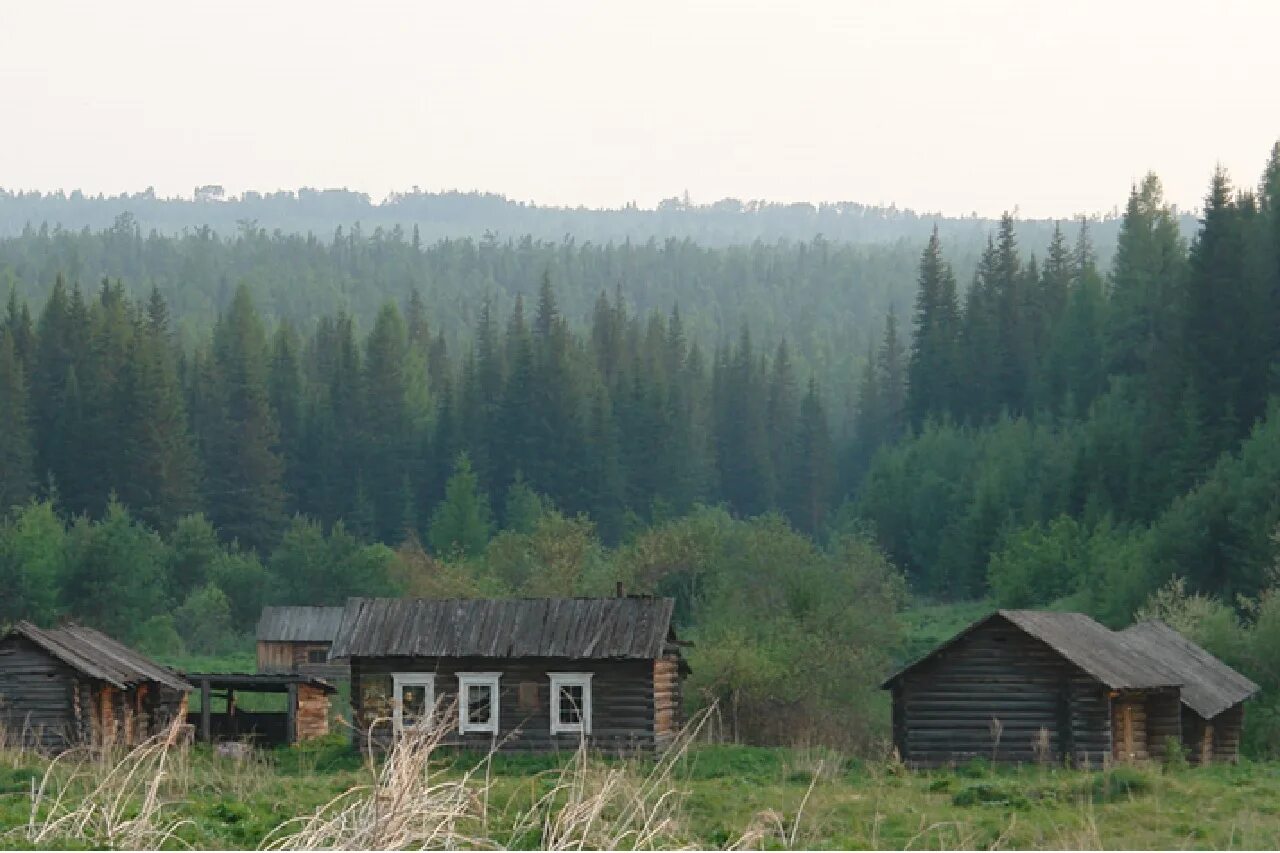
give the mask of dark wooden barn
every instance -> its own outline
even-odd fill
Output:
[[[893,738],[902,761],[919,766],[934,766],[977,758],[1009,762],[1064,761],[1093,766],[1112,761],[1129,761],[1161,756],[1168,738],[1181,738],[1179,687],[1182,677],[1148,657],[1134,644],[1083,614],[1001,610],[973,624],[936,649],[891,676],[882,686],[893,691]]]
[[[165,731],[174,720],[184,720],[190,684],[172,671],[148,659],[96,630],[75,626],[44,630],[22,621],[0,639],[0,733],[8,741],[55,752],[76,745],[132,745]]]
[[[345,681],[349,675],[346,660],[329,660],[329,651],[337,634],[343,612],[343,607],[297,606],[273,606],[263,608],[256,630],[258,671],[262,673],[295,673],[333,681]]]
[[[448,731],[444,743],[488,750],[495,742],[503,750],[534,751],[573,750],[585,739],[591,747],[612,753],[662,750],[681,727],[681,684],[687,669],[672,623],[673,601],[665,598],[620,597],[610,598],[479,600],[349,599],[332,655],[350,659],[353,713],[362,746],[370,741],[380,748],[409,726],[431,724],[433,707]]]
[[[1259,686],[1163,622],[1153,620],[1141,622],[1119,633],[1129,642],[1138,644],[1145,655],[1156,660],[1164,667],[1177,673],[1181,680],[1180,697],[1182,705],[1182,743],[1188,750],[1190,760],[1195,763],[1238,762],[1244,715],[1244,702],[1260,690]]]
[[[1005,762],[1069,762],[1086,765],[1162,758],[1171,740],[1187,745],[1195,761],[1235,761],[1238,755],[1244,703],[1259,687],[1160,621],[1144,623],[1116,633],[1082,614],[1001,609],[967,628],[945,643],[893,675],[881,685],[893,693],[893,730],[895,746],[904,762],[919,766],[935,766],[979,757]]]

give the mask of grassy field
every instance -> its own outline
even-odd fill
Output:
[[[285,850],[327,842],[344,846],[457,846],[564,849],[575,846],[814,848],[1117,848],[1274,849],[1280,846],[1280,764],[1207,768],[1119,768],[1095,771],[1042,768],[994,769],[978,764],[945,771],[910,772],[890,764],[849,760],[829,752],[692,744],[673,760],[624,762],[581,756],[493,758],[423,749],[385,765],[366,765],[340,737],[239,760],[217,757],[206,749],[141,751],[124,760],[65,757],[52,766],[32,754],[0,753],[0,847],[251,848],[271,844]],[[288,820],[320,812],[322,819],[279,829]],[[32,815],[33,791],[45,788]]]

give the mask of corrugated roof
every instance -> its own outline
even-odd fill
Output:
[[[517,658],[526,657],[606,659],[655,659],[661,657],[670,631],[674,601],[668,598],[622,597],[614,598],[560,598],[476,600],[446,599],[348,599],[339,634],[330,651],[331,658],[396,656]]]
[[[1132,643],[1138,644],[1146,655],[1157,660],[1164,666],[1178,673],[1182,681],[1181,698],[1183,703],[1205,719],[1209,719],[1242,702],[1259,691],[1259,686],[1163,622],[1154,620],[1139,623],[1121,631],[1119,635]]]
[[[120,689],[128,689],[146,682],[158,683],[177,690],[190,691],[193,687],[171,670],[152,661],[104,634],[91,628],[73,625],[55,629],[42,629],[24,621],[14,626],[10,633],[23,636],[62,662],[91,678],[106,682]]]
[[[344,607],[298,606],[270,606],[263,608],[257,628],[256,639],[262,642],[332,642],[337,635],[344,611]]]
[[[1142,644],[1127,640],[1084,614],[1078,613],[1023,610],[999,610],[977,621],[938,647],[899,670],[884,681],[882,686],[886,687],[903,674],[937,655],[992,619],[1003,618],[1031,636],[1040,640],[1091,676],[1112,689],[1145,689],[1180,686],[1183,677],[1144,652]]]

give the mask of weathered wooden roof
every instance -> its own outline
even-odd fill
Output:
[[[197,685],[207,680],[211,688],[226,688],[237,689],[247,692],[269,692],[280,693],[287,692],[291,684],[305,685],[317,688],[328,694],[336,693],[338,689],[324,679],[299,673],[266,673],[188,672],[183,674],[187,680]]]
[[[1120,636],[1140,645],[1146,655],[1157,660],[1166,668],[1176,671],[1182,679],[1181,701],[1203,718],[1209,719],[1249,698],[1261,689],[1257,684],[1227,665],[1162,621],[1153,620],[1138,623],[1120,632]]]
[[[342,619],[344,607],[300,606],[269,606],[263,608],[257,627],[256,638],[261,642],[332,642],[336,636]]]
[[[104,634],[91,628],[73,625],[55,629],[42,629],[24,621],[16,624],[8,634],[24,637],[57,659],[90,678],[108,683],[120,689],[128,689],[147,682],[158,683],[177,690],[190,691],[193,687],[173,671],[154,662]]]
[[[661,657],[671,629],[674,600],[667,598],[619,597],[615,598],[542,598],[479,600],[443,599],[388,599],[354,598],[347,601],[340,631],[330,651],[330,658],[382,656],[515,658],[654,659]]]
[[[936,656],[993,619],[1004,619],[1029,635],[1043,642],[1086,673],[1111,689],[1146,689],[1181,686],[1183,678],[1179,673],[1146,653],[1144,644],[1110,630],[1086,615],[1079,613],[1024,610],[998,610],[974,623],[938,647],[890,676],[881,686],[888,687],[902,675]]]

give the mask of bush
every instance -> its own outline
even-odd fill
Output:
[[[1122,765],[1095,774],[1088,786],[1088,792],[1092,800],[1099,803],[1108,803],[1131,798],[1148,793],[1152,786],[1150,778],[1136,767]]]

